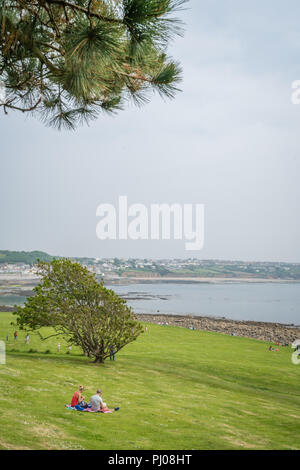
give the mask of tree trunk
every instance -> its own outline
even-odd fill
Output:
[[[103,356],[99,356],[95,357],[94,363],[104,363],[104,359]]]

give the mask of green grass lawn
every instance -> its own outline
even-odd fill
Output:
[[[96,365],[74,348],[69,355],[62,341],[61,353],[57,352],[57,338],[42,343],[37,336],[31,335],[29,345],[24,344],[25,332],[19,332],[18,342],[13,341],[13,328],[10,323],[14,317],[9,313],[0,313],[0,339],[4,340],[8,332],[7,365],[0,365],[0,449],[162,449],[187,450],[198,449],[300,449],[299,437],[300,425],[300,367],[291,363],[291,348],[280,348],[278,353],[268,351],[268,344],[260,341],[174,327],[148,325],[148,331],[118,354],[115,362],[108,361],[103,365]],[[104,401],[111,407],[119,405],[121,410],[112,414],[96,414],[71,411],[65,408],[79,384],[86,385],[86,399],[93,395],[98,387],[102,388]]]

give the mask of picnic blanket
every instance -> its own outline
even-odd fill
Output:
[[[83,410],[77,410],[74,406],[73,408],[70,404],[66,404],[65,407],[71,410],[78,411],[86,412],[99,413],[112,413],[112,411],[106,408],[102,409],[98,411],[94,411],[89,408],[87,408]]]

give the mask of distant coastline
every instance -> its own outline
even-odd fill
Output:
[[[123,284],[122,285],[143,283],[147,284],[156,283],[236,283],[300,283],[300,279],[265,278],[247,277],[215,277],[179,276],[104,276],[103,278],[106,285]],[[0,273],[0,288],[1,286],[1,281],[8,285],[12,282],[18,281],[22,284],[31,285],[37,285],[39,278],[34,274],[10,273]],[[97,277],[101,280],[101,275]]]
[[[193,283],[260,283],[300,283],[300,280],[286,279],[260,278],[238,277],[240,278],[218,277],[191,277],[165,276],[149,277],[138,276],[134,277],[105,278],[104,279],[105,283],[110,284],[126,284],[149,283]]]
[[[300,263],[294,262],[256,261],[248,261],[213,259],[188,258],[184,259],[176,258],[157,259],[151,258],[105,258],[67,257],[71,260],[78,262],[100,277],[104,277],[106,281],[115,283],[125,279],[129,282],[244,282],[300,281]],[[32,277],[37,271],[37,260],[48,262],[55,258],[59,259],[62,256],[53,256],[41,251],[25,252],[20,252],[5,250],[0,250],[0,280],[7,275],[20,275],[23,279]]]
[[[229,277],[221,276],[217,277],[185,276],[104,276],[103,279],[106,284],[125,283],[133,284],[140,283],[161,283],[166,282],[183,283],[187,282],[188,283],[239,283],[243,282],[248,283],[300,283],[300,279],[269,278],[247,277]],[[19,281],[25,284],[31,284],[36,285],[39,279],[37,275],[33,274],[13,273],[0,273],[0,287],[1,285],[1,281],[7,282],[8,284],[12,281]],[[101,279],[100,274],[97,278]]]

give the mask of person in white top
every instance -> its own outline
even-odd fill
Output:
[[[119,407],[112,409],[108,409],[106,403],[103,402],[101,395],[102,395],[102,391],[99,389],[98,389],[95,395],[92,396],[90,402],[91,407],[91,411],[97,412],[104,411],[118,411],[119,409]]]

